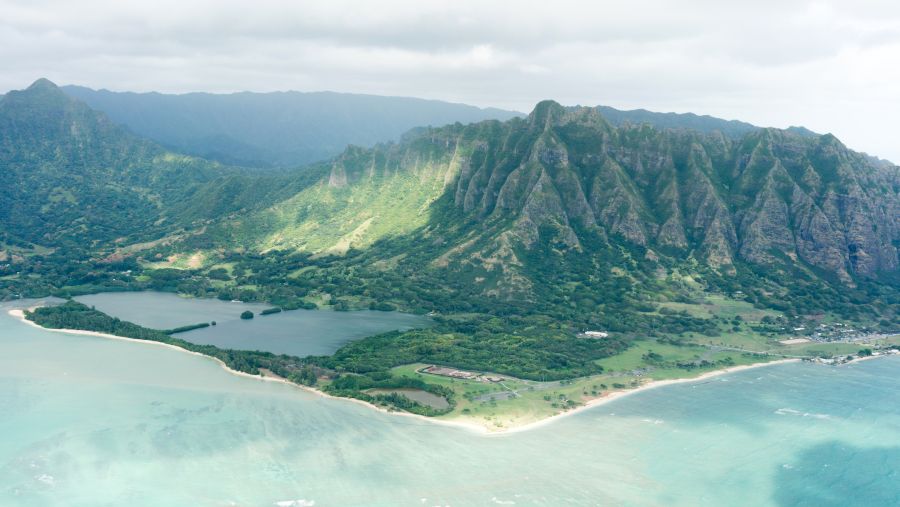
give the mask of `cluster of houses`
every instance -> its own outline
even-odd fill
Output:
[[[813,341],[820,342],[851,342],[884,338],[897,333],[876,333],[866,330],[861,330],[855,329],[848,324],[838,322],[828,324],[824,323],[820,324],[813,330],[807,330],[803,327],[795,328],[795,332],[805,332],[807,338]]]
[[[419,372],[448,377],[453,378],[483,382],[500,382],[506,379],[503,377],[490,375],[434,365],[433,365],[420,369]]]
[[[849,324],[838,322],[832,323],[821,323],[813,327],[808,324],[804,325],[801,324],[790,328],[794,336],[789,339],[781,340],[780,343],[787,345],[804,343],[812,341],[821,343],[830,342],[855,342],[866,341],[885,338],[899,334],[898,332],[886,332],[879,333],[866,329],[855,329]],[[781,328],[783,332],[786,328]]]
[[[827,358],[816,357],[808,360],[817,364],[836,365],[845,364],[857,359],[864,357],[876,357],[884,355],[895,355],[900,354],[900,350],[894,349],[886,349],[873,351],[869,356],[856,356],[854,355],[838,356]]]

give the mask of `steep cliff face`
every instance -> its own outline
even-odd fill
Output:
[[[856,276],[873,277],[898,270],[897,244],[900,239],[900,169],[879,164],[847,148],[831,135],[813,136],[772,129],[755,130],[736,140],[717,133],[707,134],[682,130],[658,130],[647,125],[614,127],[594,108],[566,108],[548,100],[539,104],[527,118],[415,131],[399,143],[379,146],[371,150],[351,149],[335,161],[319,186],[280,208],[296,230],[328,222],[336,215],[346,222],[317,241],[317,234],[304,235],[303,243],[321,249],[338,245],[363,247],[387,236],[422,231],[428,234],[447,229],[448,224],[434,223],[433,203],[447,201],[473,224],[465,243],[444,245],[441,260],[498,259],[489,253],[501,250],[515,263],[514,247],[532,248],[542,234],[552,233],[561,248],[581,250],[587,240],[636,245],[680,259],[694,258],[726,273],[737,259],[760,265],[795,264],[850,281]],[[279,241],[291,244],[290,236],[280,232]]]
[[[586,231],[653,249],[665,249],[677,256],[695,256],[716,267],[732,264],[736,257],[759,265],[795,261],[850,280],[852,275],[870,276],[898,270],[897,242],[900,237],[899,168],[878,166],[862,155],[852,152],[831,135],[811,137],[770,129],[753,132],[734,142],[720,135],[656,130],[647,126],[613,128],[592,108],[565,109],[554,103],[541,103],[526,121],[508,123],[500,142],[478,145],[484,152],[476,170],[463,170],[457,180],[457,204],[482,216],[501,214],[515,215],[523,244],[530,245],[539,227],[551,224],[565,244],[578,249],[578,236]]]

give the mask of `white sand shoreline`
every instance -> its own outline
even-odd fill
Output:
[[[483,436],[500,436],[527,431],[547,425],[553,422],[630,395],[647,390],[670,385],[696,382],[723,375],[749,369],[801,361],[801,359],[784,359],[737,366],[706,372],[696,377],[651,381],[631,389],[613,391],[601,397],[593,399],[578,407],[529,423],[518,426],[496,428],[472,421],[449,419],[439,419],[405,412],[391,411],[359,399],[333,396],[314,388],[293,383],[285,379],[250,374],[231,369],[220,359],[197,352],[190,351],[172,344],[124,337],[86,330],[59,329],[46,328],[26,319],[22,309],[12,309],[7,313],[26,324],[46,331],[94,337],[161,346],[215,361],[226,371],[237,376],[264,381],[282,383],[325,398],[356,403],[387,414],[414,418],[433,424],[462,428]]]
[[[283,384],[329,399],[357,403],[386,414],[416,418],[434,424],[464,428],[477,433],[486,433],[488,428],[472,423],[442,420],[411,413],[388,410],[363,400],[352,398],[333,396],[315,388],[294,383],[282,378],[269,377],[251,374],[232,369],[220,359],[204,354],[188,350],[178,346],[166,343],[125,337],[92,331],[68,329],[56,329],[43,327],[25,318],[24,311],[20,309],[13,309],[8,311],[9,315],[30,326],[46,331],[85,336],[160,346],[214,361],[227,372],[241,377],[269,382],[275,382]]]
[[[692,383],[740,371],[788,363],[801,362],[802,359],[783,359],[737,366],[706,372],[696,377],[662,380],[652,380],[634,388],[612,391],[601,397],[595,398],[577,407],[531,423],[507,429],[497,433],[498,435],[509,434],[531,430],[551,423],[559,419],[579,413],[640,392],[670,385]]]

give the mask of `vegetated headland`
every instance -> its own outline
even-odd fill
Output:
[[[698,381],[744,369],[804,360],[835,364],[900,352],[900,335],[873,334],[869,340],[857,334],[850,343],[831,343],[831,356],[812,348],[817,343],[804,339],[790,340],[778,350],[745,350],[741,346],[652,343],[637,342],[629,350],[606,361],[609,370],[601,374],[567,379],[545,381],[522,379],[503,374],[421,363],[404,364],[391,369],[389,375],[376,376],[355,374],[335,364],[330,357],[296,357],[265,352],[223,349],[209,345],[198,345],[171,335],[206,326],[198,325],[163,331],[148,328],[112,317],[75,301],[69,301],[60,305],[9,311],[15,316],[30,324],[54,331],[154,343],[211,358],[234,374],[290,384],[325,396],[348,399],[391,413],[417,416],[430,421],[461,426],[480,433],[497,434],[526,430],[636,392],[677,383]],[[603,339],[602,332],[582,333],[583,339]],[[847,353],[848,347],[855,347],[855,352]]]

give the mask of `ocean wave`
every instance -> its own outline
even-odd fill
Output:
[[[45,484],[52,486],[55,484],[55,479],[52,475],[46,474],[42,474],[40,475],[35,477],[35,479]]]
[[[315,506],[315,500],[298,499],[296,500],[288,500],[278,501],[274,503],[275,506],[280,507],[311,507]]]
[[[831,419],[832,416],[826,414],[803,412],[789,408],[778,408],[774,413],[778,415],[790,415],[804,417],[809,417],[813,418],[826,420]]]
[[[516,502],[512,500],[501,500],[496,497],[492,497],[492,502],[499,505],[515,505]]]

